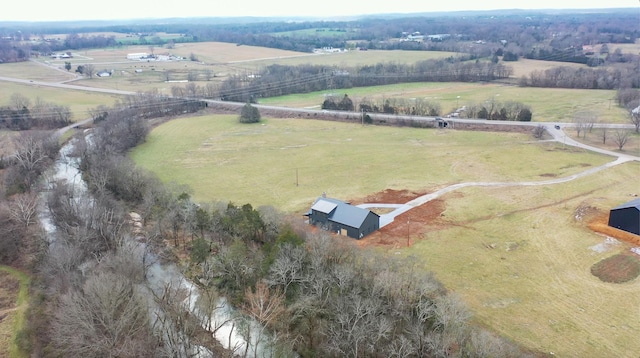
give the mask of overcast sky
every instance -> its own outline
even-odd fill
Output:
[[[294,0],[115,0],[96,1],[89,0],[20,0],[5,2],[0,13],[0,21],[35,21],[131,19],[138,18],[194,17],[263,16],[339,16],[384,13],[409,13],[439,11],[483,10],[506,9],[578,9],[601,8],[639,8],[639,0],[524,0],[516,1],[494,0],[446,0],[442,1],[430,0],[389,1],[373,0],[324,0],[316,1]]]

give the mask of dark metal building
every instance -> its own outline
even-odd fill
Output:
[[[320,227],[326,230],[335,232],[340,235],[348,236],[352,238],[359,239],[379,229],[379,216],[368,209],[360,208],[340,200],[329,198],[323,196],[317,199],[309,211],[305,214],[309,219],[309,223]]]
[[[608,225],[612,227],[632,233],[636,235],[640,235],[640,198],[639,198],[618,206],[610,210]]]

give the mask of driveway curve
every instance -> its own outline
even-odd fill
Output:
[[[503,182],[469,182],[454,184],[433,192],[416,198],[404,204],[369,203],[357,205],[362,208],[394,208],[394,210],[388,213],[380,215],[380,228],[381,228],[393,222],[397,216],[437,198],[445,194],[462,188],[471,187],[502,187],[525,186],[537,186],[558,184],[567,182],[590,175],[617,165],[631,161],[640,161],[640,157],[630,155],[606,150],[594,147],[581,143],[570,138],[560,129],[555,128],[554,124],[546,124],[545,128],[549,134],[553,136],[553,140],[558,142],[596,152],[616,157],[614,161],[565,177],[539,181]]]

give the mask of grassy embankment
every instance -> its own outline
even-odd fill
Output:
[[[22,330],[25,324],[25,313],[29,299],[29,277],[24,273],[11,267],[0,265],[0,274],[3,285],[0,285],[0,302],[4,302],[6,307],[0,307],[0,316],[5,316],[0,322],[0,356],[5,356],[19,358],[29,356],[19,348],[16,342],[16,334]]]

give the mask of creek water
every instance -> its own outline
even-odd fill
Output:
[[[201,293],[197,285],[187,279],[174,263],[161,263],[157,256],[147,250],[144,244],[132,238],[131,242],[127,242],[128,250],[141,250],[134,253],[135,257],[139,257],[147,268],[145,281],[142,289],[148,291],[148,300],[152,314],[152,324],[156,316],[162,314],[160,308],[153,299],[153,295],[160,295],[168,287],[180,291],[183,307],[198,318],[204,328],[212,333],[213,337],[226,349],[233,351],[235,356],[256,357],[272,357],[273,353],[266,343],[268,337],[264,335],[260,336],[256,333],[264,331],[258,322],[242,314],[228,303],[224,297],[217,298],[214,305],[210,305],[211,312],[204,312],[202,306],[198,304]],[[59,157],[55,164],[44,176],[44,185],[41,191],[38,215],[40,222],[46,233],[50,246],[55,245],[57,232],[54,222],[48,207],[47,194],[54,186],[56,182],[61,181],[70,185],[74,201],[80,205],[93,201],[80,172],[78,159],[70,155],[73,150],[74,143],[72,140],[61,148]],[[196,346],[186,355],[200,357],[213,357],[212,353],[204,347]]]

